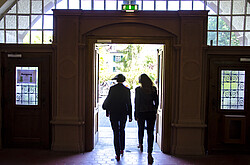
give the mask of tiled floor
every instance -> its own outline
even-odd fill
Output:
[[[141,153],[137,147],[137,129],[136,122],[128,123],[127,121],[126,134],[126,146],[124,155],[119,162],[116,161],[114,152],[113,141],[113,137],[112,130],[110,126],[109,120],[103,115],[105,111],[100,111],[100,116],[102,113],[102,116],[99,120],[99,141],[94,150],[90,152],[80,153],[57,152],[48,150],[26,149],[4,149],[0,150],[0,165],[115,165],[147,165],[147,148],[146,141],[147,137],[145,133],[144,144],[144,151]],[[250,155],[217,155],[195,156],[175,156],[164,154],[161,152],[157,144],[155,142],[153,153],[154,161],[153,165],[250,165]]]
[[[136,146],[131,146],[127,147],[126,151],[120,161],[118,163],[114,158],[114,152],[112,146],[103,146],[99,145],[91,152],[81,153],[77,153],[57,152],[46,150],[22,149],[4,149],[0,150],[0,164],[3,165],[115,165],[147,165],[147,156],[146,152],[140,153],[136,148]],[[157,165],[250,165],[250,159],[249,155],[215,155],[203,156],[189,157],[173,156],[164,154],[158,151],[154,151],[153,154],[155,160],[154,164]]]
[[[137,141],[136,134],[137,130],[134,128],[126,128],[126,146],[124,155],[119,162],[116,161],[114,151],[112,136],[112,131],[110,127],[104,127],[100,129],[100,136],[99,141],[94,150],[90,152],[82,153],[78,153],[58,152],[47,150],[25,149],[4,149],[0,150],[0,165],[147,165],[146,140],[147,137],[145,137],[144,142],[144,152],[140,152],[137,147]],[[161,152],[157,144],[155,142],[154,147],[153,155],[155,162],[152,164],[157,165],[250,165],[250,155],[219,155],[197,156],[175,156],[164,154]]]

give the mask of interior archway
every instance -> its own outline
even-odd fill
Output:
[[[65,149],[70,150],[77,150],[89,151],[94,148],[94,139],[95,129],[94,125],[95,95],[95,64],[94,47],[95,43],[109,42],[112,43],[161,44],[165,45],[162,66],[163,83],[162,92],[162,115],[164,119],[162,126],[162,150],[164,153],[183,154],[200,154],[204,153],[204,120],[201,115],[205,113],[204,105],[205,101],[202,83],[204,81],[203,58],[203,49],[206,42],[206,25],[207,11],[192,11],[164,12],[158,13],[154,12],[122,13],[118,11],[102,12],[104,11],[97,12],[76,10],[72,11],[64,10],[54,10],[55,30],[54,42],[56,50],[54,71],[54,94],[56,99],[54,107],[53,126],[53,135],[52,150],[59,150]],[[66,70],[70,70],[75,75],[70,77],[63,72],[57,72],[57,69],[62,67]],[[71,135],[77,135],[66,138],[66,142],[62,137],[66,134]],[[69,61],[72,65],[65,65],[65,61]],[[190,144],[196,146],[189,149]],[[186,72],[190,76],[184,76]]]

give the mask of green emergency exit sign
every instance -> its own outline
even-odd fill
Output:
[[[138,10],[138,5],[136,4],[123,4],[122,6],[122,10],[128,12],[133,12]]]

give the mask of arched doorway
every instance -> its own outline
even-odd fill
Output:
[[[167,12],[149,12],[125,13],[118,11],[108,11],[54,10],[55,29],[53,45],[55,46],[55,54],[53,69],[54,69],[53,98],[55,98],[53,108],[52,150],[89,151],[93,149],[94,145],[94,136],[95,132],[94,125],[95,93],[95,67],[94,44],[100,41],[111,41],[113,43],[164,44],[165,46],[162,70],[163,76],[163,86],[162,90],[163,94],[163,108],[162,114],[164,119],[162,126],[162,150],[164,153],[197,155],[204,154],[204,137],[205,119],[203,116],[205,113],[205,97],[204,82],[205,76],[203,53],[203,49],[206,44],[206,35],[207,11],[189,11]]]

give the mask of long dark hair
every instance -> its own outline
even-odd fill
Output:
[[[139,83],[140,83],[142,88],[144,92],[149,94],[152,93],[153,82],[152,81],[147,75],[148,74],[143,73],[145,74],[141,74],[139,77]]]

